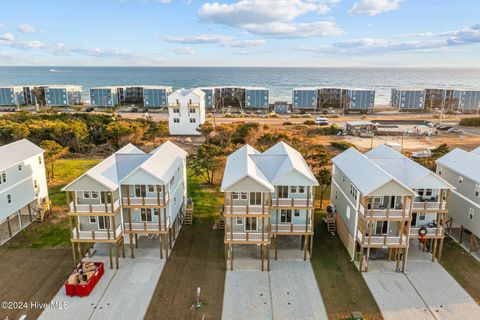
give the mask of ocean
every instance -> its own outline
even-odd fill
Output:
[[[281,100],[291,101],[293,87],[313,86],[356,87],[376,90],[376,105],[384,105],[389,103],[390,95],[390,89],[394,87],[446,87],[472,89],[480,89],[480,69],[431,68],[319,68],[267,67],[263,68],[253,67],[0,67],[0,86],[7,85],[73,84],[84,86],[84,99],[89,99],[88,90],[92,86],[121,85],[171,85],[174,89],[183,88],[222,85],[263,86],[270,89],[271,102]],[[53,68],[56,72],[48,72]]]

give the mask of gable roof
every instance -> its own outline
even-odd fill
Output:
[[[453,150],[447,154],[437,159],[435,163],[445,166],[463,176],[480,184],[480,147],[470,152],[457,148]]]
[[[165,173],[169,170],[172,163],[179,157],[185,157],[187,153],[172,143],[167,141],[149,154],[145,154],[143,151],[131,144],[125,146],[93,167],[63,188],[62,191],[71,190],[76,190],[72,187],[82,176],[87,176],[100,183],[108,189],[112,191],[117,189],[126,178],[139,169],[145,170],[145,171],[163,182],[164,180],[158,177],[158,172],[162,171]]]
[[[198,88],[189,89],[183,88],[176,90],[168,96],[170,97],[174,97],[178,95],[182,96],[195,95],[199,97],[201,97],[205,95],[205,92]]]
[[[292,172],[297,172],[304,177],[313,185],[319,185],[310,169],[300,153],[285,143],[280,142],[269,149],[262,153],[251,146],[247,144],[235,151],[228,157],[222,182],[221,191],[224,191],[246,177],[251,178],[271,191],[275,190],[276,182]]]
[[[0,147],[0,170],[6,169],[16,164],[34,156],[41,154],[45,151],[25,138],[21,140],[17,141]]]
[[[452,189],[453,187],[446,181],[431,171],[393,149],[383,144],[382,144],[367,152],[365,156],[374,162],[388,173],[409,187],[415,189]]]

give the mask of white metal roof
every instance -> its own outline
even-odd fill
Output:
[[[0,147],[0,171],[6,169],[27,159],[40,154],[41,154],[45,151],[25,138],[21,140],[17,141]]]
[[[221,190],[224,191],[248,176],[271,191],[275,191],[276,182],[291,173],[296,172],[304,177],[306,181],[312,185],[319,185],[310,169],[300,153],[285,143],[280,142],[269,149],[262,153],[258,151],[250,145],[245,145],[237,150],[228,157],[222,182]]]
[[[199,97],[201,97],[205,95],[205,92],[198,88],[190,89],[183,88],[176,90],[168,96],[170,97],[168,98],[178,96],[178,95],[182,96],[186,96],[191,94],[196,95]]]
[[[443,179],[431,171],[393,149],[383,144],[382,144],[366,153],[365,156],[374,162],[388,173],[409,187],[415,189],[454,189],[451,185]]]
[[[376,125],[373,122],[369,121],[360,120],[358,121],[352,121],[346,122],[347,125],[352,126],[361,126],[372,125]]]
[[[475,154],[480,156],[480,146],[471,151],[471,153]]]
[[[470,152],[457,148],[447,154],[443,156],[436,160],[436,163],[446,167],[471,180],[475,181],[476,183],[480,183],[480,149],[478,148]]]

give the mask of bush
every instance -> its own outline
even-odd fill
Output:
[[[336,135],[341,132],[342,132],[342,129],[338,127],[334,124],[333,124],[328,127],[324,127],[316,128],[311,131],[312,134],[325,135]]]
[[[307,120],[303,122],[303,124],[308,125],[316,125],[315,121],[311,120]]]
[[[471,126],[476,127],[480,126],[480,117],[471,117],[469,118],[463,118],[459,123],[459,125],[464,126]]]
[[[289,126],[293,125],[293,123],[289,121],[286,121],[282,124],[285,126]]]
[[[331,142],[331,146],[341,151],[344,151],[350,148],[351,147],[355,147],[352,143],[345,141],[334,141],[336,142]]]

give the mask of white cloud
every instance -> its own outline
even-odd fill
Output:
[[[264,40],[258,39],[260,40],[234,40],[222,43],[221,45],[224,47],[231,47],[242,48],[255,47],[260,46],[266,44],[266,41]]]
[[[294,22],[293,20],[308,13],[327,14],[331,12],[330,5],[339,2],[337,0],[240,0],[234,3],[222,3],[216,2],[203,4],[199,10],[198,15],[202,21],[211,22],[237,28],[241,28],[252,34],[265,35],[276,37],[315,37],[340,34],[341,30],[334,22],[329,21],[306,22],[302,23]]]
[[[353,7],[347,12],[352,15],[357,14],[367,14],[371,16],[377,15],[381,13],[399,9],[402,0],[362,0],[359,2],[355,2]]]
[[[193,48],[189,47],[176,47],[178,48],[174,48],[172,51],[177,54],[188,55],[194,54],[195,52],[195,50]]]
[[[10,33],[6,33],[2,35],[0,35],[0,40],[6,41],[10,42],[15,40],[15,37]]]
[[[17,29],[18,31],[24,33],[45,33],[45,31],[41,30],[40,30],[29,24],[22,24],[17,27]]]
[[[229,36],[210,34],[202,34],[200,35],[199,35],[184,37],[169,36],[164,38],[166,41],[174,43],[195,44],[207,44],[222,43],[224,42],[233,40],[234,38]]]
[[[12,46],[16,48],[25,49],[41,49],[46,47],[46,44],[41,41],[37,40],[33,40],[31,41],[25,41],[27,42],[20,41],[14,42]]]

